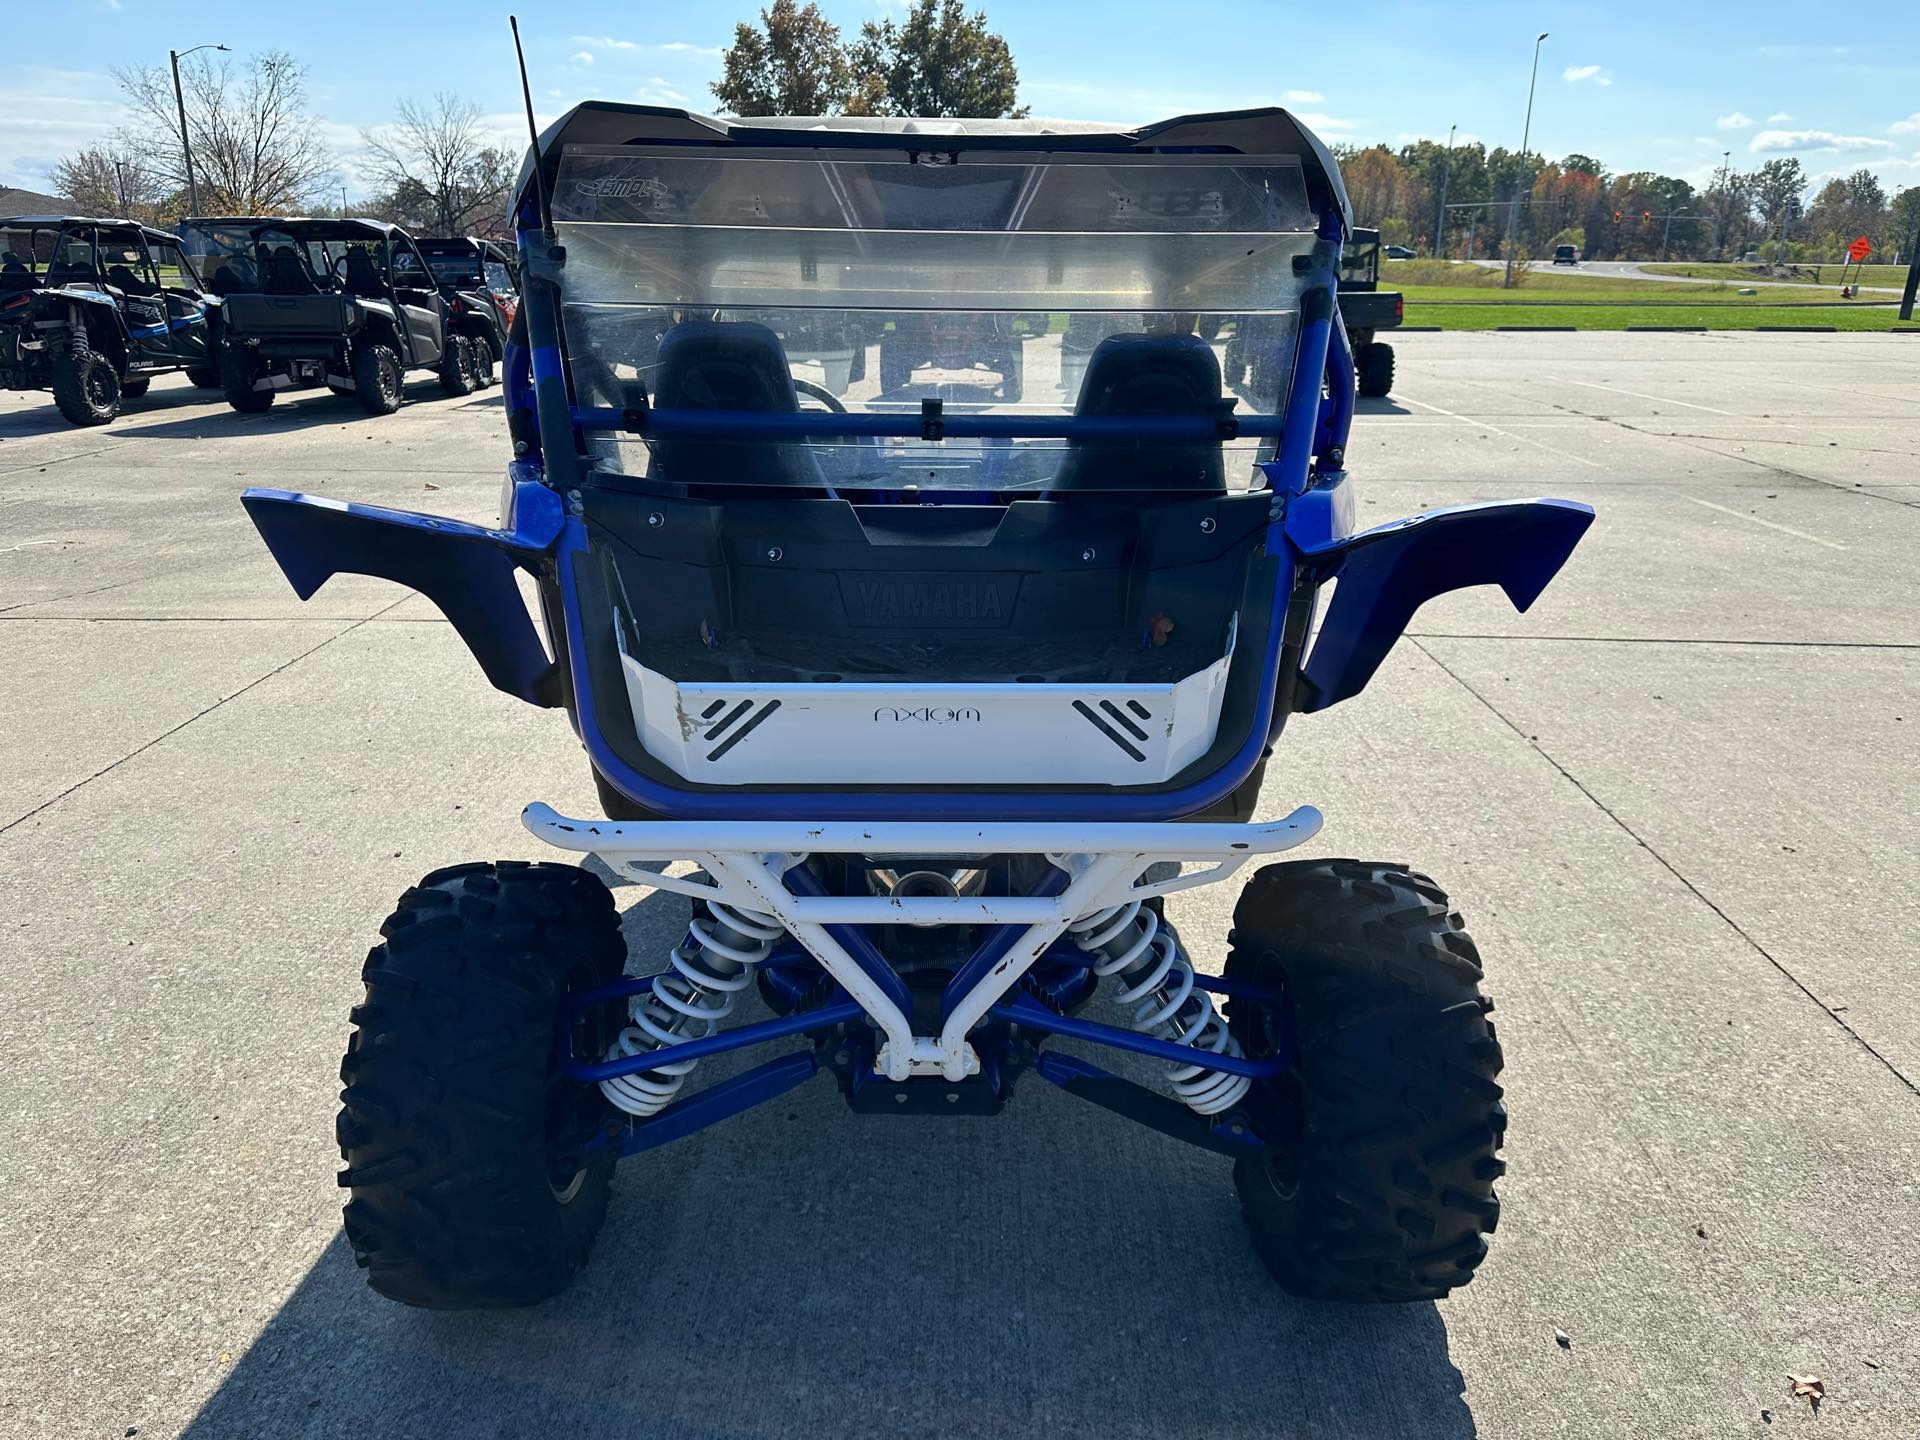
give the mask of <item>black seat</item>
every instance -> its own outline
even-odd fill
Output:
[[[1100,342],[1090,358],[1075,408],[1076,416],[1202,416],[1222,418],[1231,412],[1232,400],[1223,394],[1221,368],[1210,344],[1194,334],[1153,335],[1133,333],[1113,335]],[[1072,440],[1055,480],[1053,492],[1141,491],[1222,494],[1225,488],[1221,442],[1217,439],[1191,443],[1149,443]]]
[[[0,292],[13,293],[34,288],[38,283],[28,266],[13,252],[7,252],[0,262]]]
[[[796,413],[800,407],[786,354],[773,330],[753,322],[689,321],[674,325],[662,338],[657,353],[655,390],[650,403],[660,409]],[[784,489],[823,486],[819,470],[803,446],[682,436],[652,441],[649,476],[682,484],[724,484]]]
[[[385,288],[371,257],[365,248],[357,245],[349,248],[344,255],[345,268],[344,281],[346,290],[353,295],[364,298],[378,298],[384,295]]]
[[[317,288],[295,249],[289,245],[281,245],[273,250],[267,258],[265,292],[270,295],[287,296],[310,295],[318,293]]]

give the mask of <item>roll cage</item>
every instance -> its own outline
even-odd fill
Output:
[[[1190,117],[1128,132],[1004,122],[718,120],[650,107],[589,104],[551,126],[524,169],[515,211],[524,286],[522,316],[505,361],[517,452],[498,530],[262,490],[246,497],[254,521],[303,596],[340,570],[382,575],[419,588],[440,603],[497,687],[537,704],[567,707],[600,779],[610,811],[687,820],[1167,820],[1209,813],[1255,779],[1289,712],[1323,708],[1359,692],[1424,599],[1466,585],[1497,583],[1525,610],[1592,521],[1586,506],[1545,500],[1459,507],[1356,533],[1344,454],[1353,413],[1353,362],[1336,304],[1340,254],[1352,222],[1335,163],[1313,135],[1279,109]],[[1003,538],[1018,516],[1038,527],[1042,547],[1018,552],[1028,569],[1073,563],[1059,542],[1072,531],[1121,535],[1163,496],[1101,492],[1062,506],[1062,494],[992,479],[956,493],[919,493],[912,487],[731,488],[627,475],[620,445],[703,447],[717,477],[753,474],[751,457],[812,450],[865,459],[874,448],[953,445],[986,455],[1027,444],[1086,450],[1084,469],[1117,455],[1236,444],[1252,460],[1242,489],[1169,504],[1180,525],[1233,538],[1237,579],[1213,741],[1142,783],[719,783],[677,772],[634,744],[636,699],[619,684],[637,613],[671,608],[665,596],[634,611],[607,570],[609,554],[646,553],[649,530],[716,534],[729,593],[779,580],[764,573],[786,559],[778,534],[828,536],[847,514],[868,548],[884,533],[910,564],[933,564],[931,543],[964,544],[971,516]],[[1279,308],[1238,323],[1284,331],[1287,361],[1266,403],[1094,411],[954,404],[939,395],[861,410],[703,403],[600,366],[566,310],[594,270],[600,207],[681,204],[665,171],[692,161],[724,176],[729,160],[893,165],[860,181],[876,196],[940,170],[1096,165],[1144,175],[1158,167],[1234,167],[1241,159],[1296,174],[1305,222],[1267,270]],[[796,293],[883,243],[856,230],[824,240],[816,257],[762,245],[730,273],[771,266]],[[714,342],[714,309],[667,292],[642,294],[627,316],[662,298],[667,335]],[[1158,254],[1154,218],[1132,206],[1107,235],[1076,236],[1076,247]],[[1082,709],[1123,753],[1143,753],[1118,691]],[[756,185],[710,182],[685,194],[721,198],[753,228]],[[1000,309],[1042,309],[1055,271],[1040,245],[1031,282]],[[1002,227],[1007,238],[951,245],[944,230],[911,240],[922,252],[948,245],[965,265],[986,246],[1019,243],[1018,222]],[[535,575],[552,651],[542,644],[513,583],[516,569]],[[613,264],[611,284],[681,284],[675,274]],[[1316,641],[1307,640],[1320,585],[1342,580]],[[1179,350],[1184,305],[1155,301]],[[932,722],[962,707],[881,705]],[[1183,296],[1220,279],[1205,269],[1182,271]],[[598,170],[567,169],[577,155],[605,157]],[[1104,542],[1079,549],[1095,575]],[[620,163],[662,156],[657,172]],[[800,665],[782,672],[819,687]],[[1159,616],[1140,642],[1151,654]],[[701,624],[700,644],[725,646]]]

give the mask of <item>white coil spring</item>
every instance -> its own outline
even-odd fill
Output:
[[[1193,969],[1172,927],[1138,899],[1084,916],[1068,927],[1073,940],[1084,951],[1099,957],[1092,966],[1097,976],[1119,976],[1123,987],[1117,999],[1129,1009],[1132,1025],[1141,1032],[1206,1053],[1240,1058],[1243,1050],[1214,1009],[1210,994],[1196,988]],[[1177,1097],[1201,1116],[1215,1115],[1234,1107],[1251,1088],[1252,1080],[1194,1063],[1167,1062],[1167,1077]]]
[[[643,1055],[660,1048],[712,1034],[733,1008],[737,995],[752,983],[753,967],[766,959],[785,930],[773,917],[709,899],[696,908],[686,939],[669,953],[670,969],[654,977],[651,989],[634,996],[629,1005],[630,1026],[622,1030],[605,1057],[611,1060]],[[641,1119],[659,1112],[672,1101],[699,1060],[689,1059],[602,1081],[600,1087],[610,1104]]]

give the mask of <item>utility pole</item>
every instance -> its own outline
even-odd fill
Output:
[[[183,156],[189,191],[190,213],[196,215],[201,213],[196,181],[191,154],[190,143],[179,70],[179,60],[184,55],[190,55],[204,49],[228,50],[224,45],[200,45],[183,52],[168,50],[183,150]]]
[[[1509,209],[1509,219],[1505,251],[1505,274],[1502,288],[1510,288],[1512,284],[1513,257],[1519,205],[1519,185],[1526,180],[1526,162],[1530,147],[1530,131],[1531,113],[1537,81],[1537,68],[1541,45],[1548,36],[1546,31],[1537,36],[1531,72],[1519,176],[1516,180],[1513,202]]]
[[[1436,216],[1435,237],[1432,249],[1432,258],[1437,259],[1444,258],[1444,249],[1446,198],[1450,176],[1451,154],[1458,122],[1450,127]]]

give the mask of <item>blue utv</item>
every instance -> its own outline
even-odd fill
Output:
[[[1265,863],[1243,887],[1230,934],[1181,937],[1162,901],[1313,841],[1320,812],[1261,804],[1262,776],[1287,718],[1357,697],[1424,600],[1490,583],[1525,610],[1567,559],[1593,515],[1555,499],[1464,505],[1359,531],[1345,458],[1356,378],[1336,292],[1352,214],[1326,146],[1282,109],[1188,116],[1128,131],[1027,121],[703,117],[672,109],[587,103],[552,125],[529,158],[515,206],[525,298],[505,360],[513,454],[498,528],[266,489],[246,493],[252,519],[300,596],[342,571],[385,577],[433,598],[499,690],[566,715],[590,762],[601,813],[570,817],[533,798],[522,819],[541,842],[689,902],[686,938],[631,975],[612,893],[593,868],[506,860],[437,869],[402,896],[365,964],[339,1115],[348,1238],[379,1294],[433,1308],[531,1304],[569,1284],[605,1218],[616,1165],[825,1075],[856,1112],[924,1126],[999,1113],[1031,1077],[1229,1161],[1257,1258],[1293,1293],[1355,1302],[1431,1299],[1467,1282],[1487,1253],[1506,1117],[1480,954],[1443,889],[1404,864],[1316,857]],[[1017,335],[1019,385],[983,384],[969,346],[888,378],[889,336]],[[799,378],[781,337],[835,332],[870,351],[833,386]],[[892,1204],[941,1205],[944,1186],[995,1182],[933,1168],[935,1190],[897,1176]],[[710,1056],[766,1044],[774,1057],[713,1083],[699,1075]],[[1222,376],[1226,331],[1255,346],[1237,391]]]

